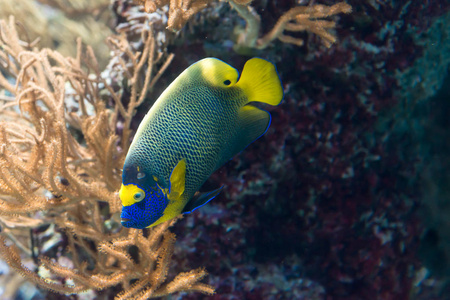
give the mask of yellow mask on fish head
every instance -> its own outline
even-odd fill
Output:
[[[137,186],[133,184],[123,185],[123,183],[119,192],[119,196],[121,200],[123,206],[129,206],[141,201],[145,198],[145,192]]]
[[[202,77],[213,86],[218,87],[230,87],[236,84],[239,74],[237,70],[229,65],[220,60],[213,58],[206,58],[196,63],[198,69],[201,73]]]

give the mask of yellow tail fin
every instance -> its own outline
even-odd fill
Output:
[[[266,103],[272,105],[278,105],[281,101],[283,97],[283,91],[279,77],[273,64],[263,59],[257,58],[252,58],[245,63],[245,64],[240,78],[236,85],[242,89],[246,94],[248,98],[248,102],[252,102],[254,101]]]

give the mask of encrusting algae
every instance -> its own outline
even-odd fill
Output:
[[[108,62],[108,55],[105,55],[109,50],[104,40],[114,32],[108,26],[112,19],[113,15],[109,8],[110,0],[22,0],[18,1],[4,0],[0,0],[0,19],[7,19],[10,15],[14,15],[19,28],[19,32],[26,32],[25,40],[29,39],[33,43],[42,47],[47,47],[57,51],[63,55],[75,56],[77,50],[74,46],[74,42],[77,38],[81,38],[83,43],[90,45],[93,48],[100,65],[103,66]]]

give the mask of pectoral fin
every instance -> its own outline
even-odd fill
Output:
[[[186,159],[181,159],[174,168],[171,174],[170,179],[170,187],[164,189],[160,188],[170,201],[164,210],[162,215],[159,219],[148,227],[152,227],[159,224],[172,219],[179,215],[182,208],[183,202],[181,198],[185,190],[186,163]]]
[[[169,200],[178,200],[184,192],[185,188],[186,163],[186,160],[183,158],[184,159],[180,160],[173,170],[170,177],[170,190],[168,195],[167,196]]]
[[[209,202],[219,194],[223,187],[223,186],[213,191],[202,193],[196,193],[192,199],[187,203],[182,212],[183,213],[190,213]]]

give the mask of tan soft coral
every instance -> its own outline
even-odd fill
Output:
[[[251,48],[264,49],[277,39],[283,42],[301,46],[304,42],[301,38],[297,38],[287,34],[288,33],[305,31],[310,32],[319,36],[326,47],[330,47],[337,40],[335,36],[329,31],[335,28],[336,22],[324,19],[342,13],[350,13],[352,10],[351,6],[344,2],[342,2],[329,6],[317,4],[309,6],[298,6],[292,8],[282,15],[271,30],[260,38],[259,35],[261,22],[259,16],[254,12],[250,6],[245,6],[229,2],[246,21],[247,25],[245,29],[240,31],[237,41],[237,48]]]
[[[235,47],[237,51],[248,48],[264,49],[277,39],[285,43],[289,43],[297,45],[303,45],[303,40],[286,34],[286,32],[293,32],[306,31],[318,35],[321,39],[325,46],[329,47],[336,41],[336,37],[329,31],[335,28],[336,22],[324,19],[342,13],[349,13],[353,10],[350,5],[344,2],[340,2],[330,6],[315,4],[307,6],[297,6],[293,7],[282,15],[273,28],[268,33],[261,35],[260,29],[262,20],[251,5],[251,0],[228,0],[228,2],[239,14],[246,22],[246,29],[239,29]],[[215,0],[136,0],[136,2],[144,6],[145,12],[154,12],[159,8],[169,5],[168,18],[168,29],[175,31],[179,31],[194,14],[198,13]]]
[[[90,289],[100,290],[119,285],[122,290],[117,299],[144,299],[166,295],[179,291],[198,291],[210,294],[214,292],[213,287],[199,282],[207,273],[202,268],[183,273],[168,281],[167,275],[173,252],[175,237],[168,229],[174,222],[167,222],[145,233],[141,230],[129,229],[120,226],[118,216],[121,205],[117,193],[121,183],[121,169],[131,134],[130,124],[137,108],[171,60],[172,56],[157,49],[152,31],[142,31],[143,49],[136,53],[122,36],[111,37],[109,41],[114,54],[111,65],[127,79],[130,94],[126,100],[127,106],[122,103],[122,89],[115,89],[101,72],[91,47],[84,47],[78,38],[76,57],[66,57],[51,49],[37,49],[20,39],[13,17],[8,22],[0,20],[0,89],[2,93],[0,111],[0,222],[2,229],[0,236],[0,255],[11,268],[39,286],[64,294],[78,293]],[[57,256],[47,257],[45,247],[33,245],[33,231],[47,225],[58,245],[58,236],[64,235],[65,250],[59,250]],[[38,273],[24,264],[34,257]],[[131,247],[134,251],[133,258],[129,253]]]

